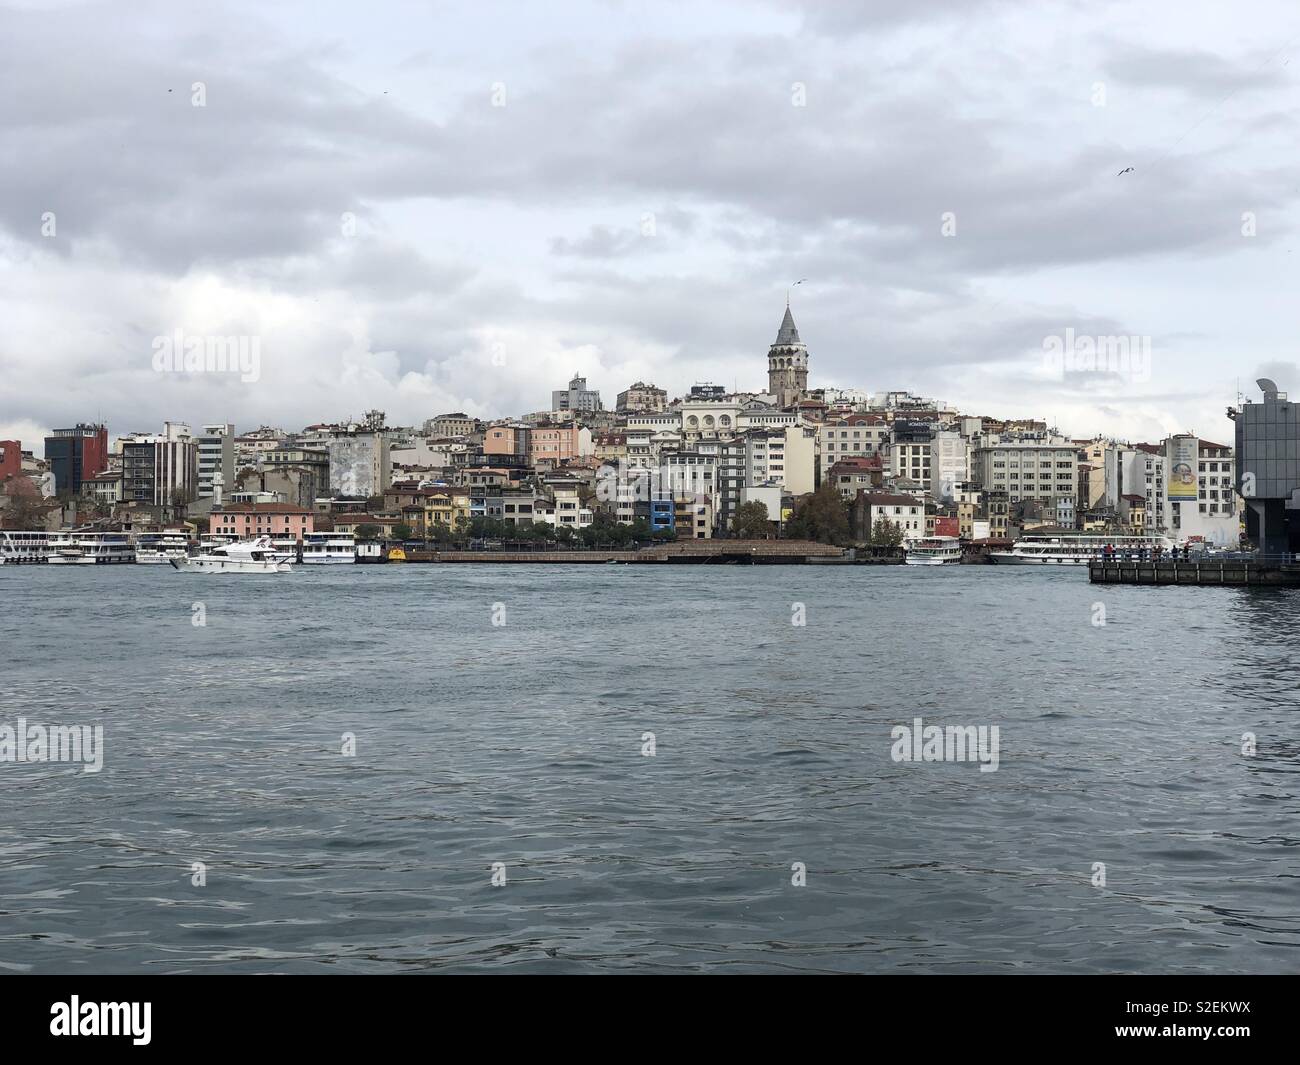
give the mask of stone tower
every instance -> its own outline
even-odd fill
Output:
[[[788,304],[775,342],[769,348],[769,392],[776,397],[778,405],[784,408],[796,403],[806,393],[808,372],[808,352],[805,344],[801,341]]]

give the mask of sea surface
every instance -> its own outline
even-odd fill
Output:
[[[1300,972],[1300,591],[1091,586],[1082,568],[421,565],[311,567],[280,576],[183,574],[161,566],[0,566],[0,723],[103,725],[104,765],[97,774],[69,764],[0,762],[0,973],[600,972],[1235,973]],[[999,764],[894,761],[892,729],[923,724],[999,726]]]

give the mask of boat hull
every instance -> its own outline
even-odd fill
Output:
[[[992,563],[1003,565],[1067,566],[1086,566],[1090,559],[1086,557],[1053,557],[1016,555],[1009,552],[994,552],[987,555]]]
[[[270,573],[289,572],[293,564],[279,560],[260,561],[244,559],[220,559],[187,558],[169,560],[175,569],[184,572],[219,573]]]

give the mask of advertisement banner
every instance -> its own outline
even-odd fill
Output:
[[[1170,502],[1195,502],[1198,496],[1199,440],[1195,436],[1181,435],[1170,438],[1168,445],[1168,459],[1169,477],[1166,496]]]

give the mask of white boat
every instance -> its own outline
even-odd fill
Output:
[[[388,562],[387,550],[383,544],[377,541],[364,541],[356,545],[355,552],[357,561],[361,563],[369,563],[376,564]]]
[[[931,566],[961,563],[962,552],[959,539],[951,536],[934,536],[908,541],[905,551],[905,561],[906,565]]]
[[[305,533],[301,551],[301,560],[304,565],[343,564],[354,564],[357,560],[357,547],[354,535],[331,532]]]
[[[227,543],[185,558],[174,558],[170,560],[172,566],[178,570],[201,572],[260,573],[287,572],[292,568],[292,563],[275,550],[270,537],[264,536],[252,540]]]
[[[136,562],[142,564],[168,564],[172,558],[186,558],[189,552],[189,537],[182,533],[164,533],[162,534],[146,534],[139,537],[136,542]]]
[[[0,530],[0,564],[23,564],[44,563],[48,560],[50,533],[41,531]]]
[[[1024,536],[1016,540],[1009,551],[992,551],[988,556],[994,564],[1037,565],[1062,565],[1083,566],[1094,560],[1110,557],[1115,559],[1153,557],[1155,550],[1170,555],[1174,548],[1173,541],[1167,537],[1134,535],[1114,536],[1098,535],[1067,535]]]
[[[133,563],[135,559],[135,549],[126,533],[69,532],[54,534],[48,543],[48,562],[52,565],[71,565]]]

